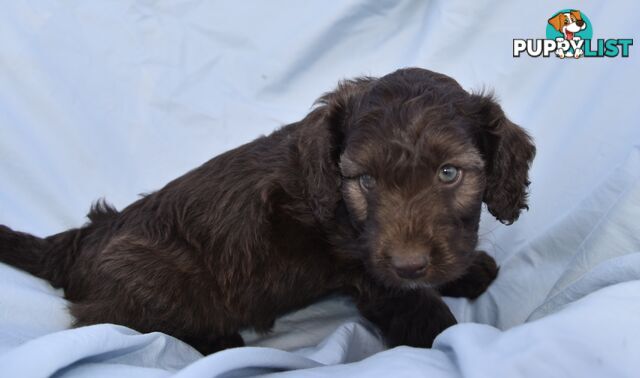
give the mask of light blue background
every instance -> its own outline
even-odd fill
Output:
[[[71,321],[60,294],[45,283],[0,263],[0,376],[47,376],[63,368],[60,376],[168,376],[181,369],[181,376],[206,377],[243,367],[260,372],[318,366],[314,374],[373,377],[408,374],[450,377],[462,373],[481,376],[615,376],[640,372],[639,262],[640,240],[640,156],[634,146],[640,145],[638,46],[632,46],[630,58],[571,59],[512,57],[513,38],[541,38],[547,19],[559,9],[579,6],[596,26],[597,38],[638,38],[639,3],[635,1],[439,1],[173,1],[4,1],[0,15],[0,224],[43,236],[83,224],[90,202],[103,196],[120,208],[218,154],[303,117],[320,94],[333,88],[339,79],[362,75],[381,75],[405,66],[421,66],[453,76],[468,90],[493,89],[509,117],[534,136],[539,151],[531,171],[530,211],[509,228],[484,215],[480,233],[481,245],[502,265],[500,277],[487,293],[475,301],[446,299],[459,321],[480,324],[462,324],[447,331],[433,350],[402,348],[375,355],[383,346],[374,333],[359,321],[350,302],[334,298],[277,321],[275,333],[265,336],[244,333],[251,345],[290,350],[305,347],[294,354],[274,350],[241,349],[203,359],[186,345],[161,334],[139,335],[125,328],[106,325],[68,330]],[[371,359],[345,366],[370,355]]]

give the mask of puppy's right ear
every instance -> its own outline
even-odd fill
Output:
[[[562,28],[563,24],[564,16],[561,12],[559,14],[553,17],[548,20],[548,23],[552,25],[557,31],[562,32]]]
[[[344,140],[347,132],[349,120],[363,95],[375,79],[370,77],[364,77],[355,79],[342,81],[334,91],[325,94],[316,101],[317,107],[301,121],[299,137],[297,143],[297,148],[301,170],[300,175],[304,181],[305,189],[305,194],[317,222],[333,218],[335,209],[341,198],[340,191],[341,177],[339,167],[339,158],[344,148]]]
[[[343,140],[349,120],[355,109],[358,107],[363,94],[370,86],[375,79],[371,77],[361,77],[354,79],[341,81],[335,90],[330,92],[326,93],[315,102],[315,105],[319,105],[316,110],[322,115],[325,125],[336,140],[335,146],[339,147],[337,152],[339,157],[342,151]]]

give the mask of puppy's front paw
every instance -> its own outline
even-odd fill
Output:
[[[494,259],[484,251],[478,251],[472,265],[470,266],[465,274],[456,280],[439,287],[439,291],[442,295],[454,297],[464,297],[474,299],[484,293],[497,276],[499,269]]]
[[[431,308],[429,313],[423,313],[416,311],[410,311],[396,314],[389,328],[385,333],[385,337],[387,344],[391,347],[402,345],[417,347],[430,348],[438,335],[449,327],[457,323],[455,318],[447,306],[443,302],[443,305],[436,308]]]
[[[418,291],[405,292],[402,296],[388,297],[382,302],[373,304],[363,311],[363,315],[379,327],[389,347],[404,345],[416,347],[431,347],[436,336],[449,327],[457,323],[455,318],[445,303],[434,293],[426,293]]]
[[[244,346],[244,341],[239,333],[234,333],[226,336],[198,337],[186,337],[182,339],[196,349],[205,356],[226,349]]]

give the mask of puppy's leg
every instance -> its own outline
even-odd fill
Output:
[[[77,327],[101,323],[112,323],[126,325],[143,333],[158,331],[162,331],[171,335],[187,343],[204,355],[208,355],[225,349],[244,346],[244,342],[240,334],[236,332],[229,335],[201,337],[199,336],[185,336],[182,329],[178,329],[173,331],[168,331],[169,326],[165,327],[155,327],[142,320],[137,324],[133,324],[134,314],[140,310],[132,309],[127,309],[123,307],[123,303],[114,300],[94,301],[79,303],[72,303],[70,309],[75,318],[74,326]]]
[[[244,346],[244,341],[239,333],[234,333],[230,335],[213,337],[204,337],[200,338],[194,337],[186,337],[181,339],[193,347],[205,356],[226,349]]]
[[[383,288],[379,289],[358,304],[362,315],[379,327],[388,346],[393,347],[401,345],[406,345],[416,347],[431,347],[436,336],[450,326],[456,324],[456,320],[445,303],[441,299],[437,293],[429,289],[401,290],[391,290]]]
[[[488,287],[494,280],[497,276],[499,268],[493,258],[483,251],[478,251],[476,256],[472,264],[463,276],[438,288],[438,290],[443,296],[460,297],[464,297],[474,299],[484,293]]]
[[[241,346],[245,343],[236,331],[239,327],[232,317],[226,317],[216,310],[219,297],[211,296],[211,286],[202,284],[198,259],[193,257],[194,252],[181,243],[159,244],[134,235],[125,235],[113,240],[96,258],[97,262],[89,274],[91,279],[82,280],[82,286],[74,291],[76,299],[69,308],[76,320],[75,325],[80,326],[101,323],[112,323],[126,326],[143,333],[160,331],[185,341],[204,354],[210,354],[223,349]]]

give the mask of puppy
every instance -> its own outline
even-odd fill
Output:
[[[581,12],[578,10],[571,10],[570,12],[560,13],[548,20],[548,23],[554,27],[555,29],[563,34],[565,40],[579,40],[580,38],[574,34],[581,31],[586,28],[586,24],[582,19]],[[568,57],[580,58],[584,54],[583,50],[578,48],[573,52],[569,52],[565,53],[565,51],[561,49],[556,50],[556,55],[561,58]]]
[[[87,225],[42,239],[0,226],[0,260],[43,278],[64,289],[76,326],[114,322],[142,332],[161,331],[186,341],[204,354],[244,344],[238,331],[247,327],[267,332],[278,316],[303,307],[330,293],[350,294],[363,316],[378,326],[388,345],[431,346],[436,335],[457,322],[439,295],[478,297],[496,277],[498,267],[488,254],[475,251],[482,202],[498,220],[511,224],[527,206],[528,169],[536,151],[528,134],[508,119],[492,98],[465,92],[452,78],[422,68],[402,69],[381,78],[366,77],[341,82],[334,91],[324,95],[306,118],[216,157],[118,212],[102,201],[92,207]]]

